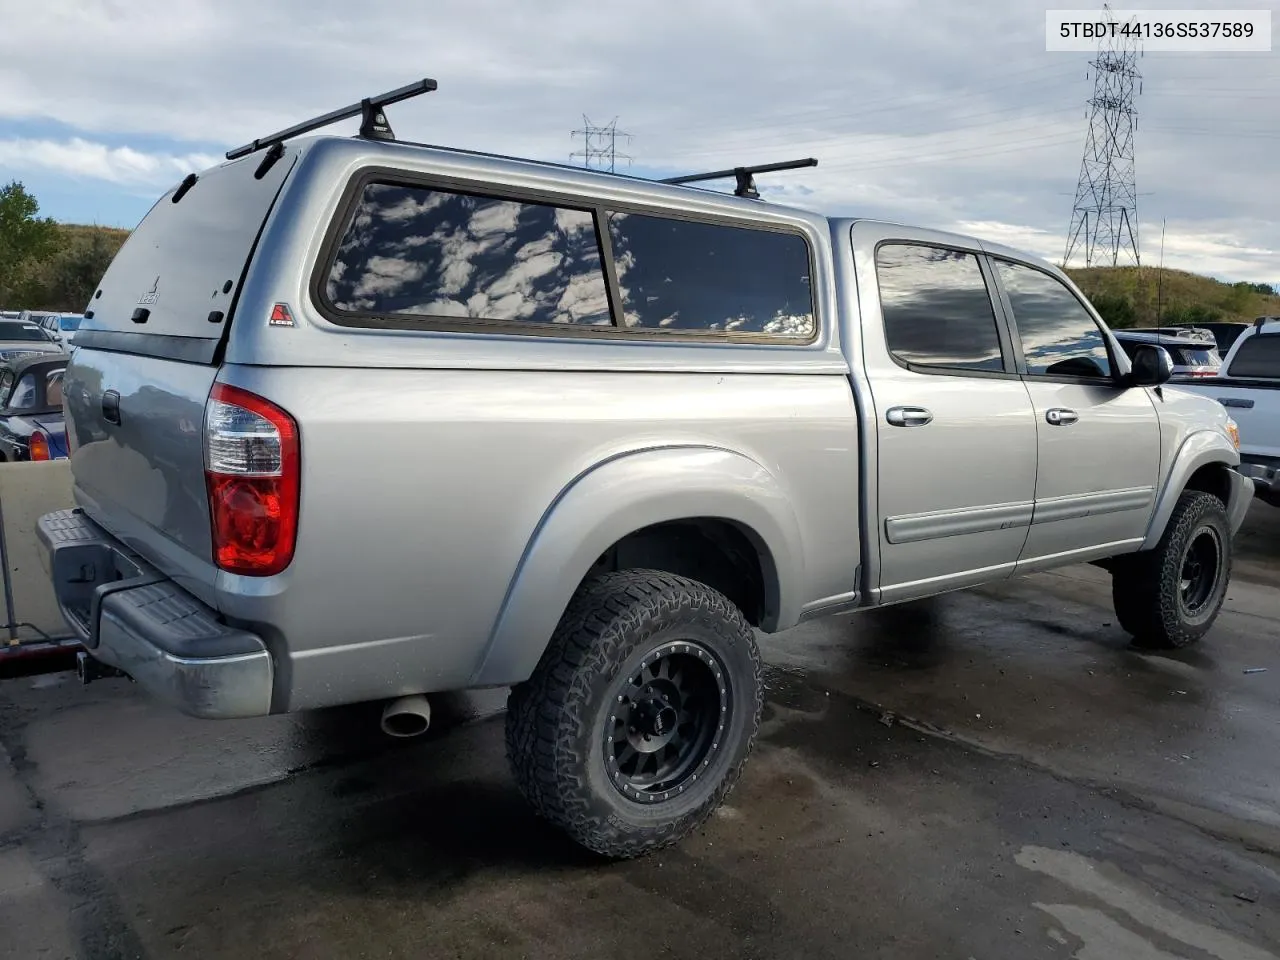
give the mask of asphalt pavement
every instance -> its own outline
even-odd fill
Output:
[[[584,853],[530,815],[507,776],[501,741],[502,692],[436,699],[432,731],[417,741],[388,741],[377,729],[377,708],[361,707],[250,721],[202,722],[175,715],[117,679],[82,688],[65,672],[0,682],[0,958],[161,958],[685,957],[1007,958],[1280,960],[1280,510],[1256,503],[1239,542],[1241,555],[1224,614],[1201,646],[1171,655],[1136,652],[1113,621],[1107,575],[1093,567],[1076,567],[890,609],[809,624],[765,641],[770,696],[762,738],[742,783],[707,826],[675,848],[635,862],[606,863]]]

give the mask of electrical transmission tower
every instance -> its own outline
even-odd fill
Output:
[[[618,138],[624,138],[630,143],[631,135],[617,129],[617,118],[605,125],[595,125],[584,115],[584,128],[572,132],[572,136],[575,140],[581,136],[583,143],[583,151],[571,153],[570,159],[581,159],[585,168],[595,167],[613,172],[619,160],[630,163],[631,157],[617,151]]]
[[[1090,62],[1094,70],[1094,91],[1090,101],[1089,128],[1068,233],[1064,266],[1082,246],[1086,267],[1099,263],[1118,265],[1122,253],[1140,266],[1135,165],[1135,131],[1138,117],[1134,105],[1135,96],[1141,93],[1141,75],[1137,66],[1139,54],[1136,36],[1127,36],[1114,27],[1101,41],[1097,58]],[[1113,13],[1106,7],[1108,21],[1114,24]]]

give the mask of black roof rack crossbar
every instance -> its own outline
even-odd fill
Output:
[[[743,166],[714,172],[666,178],[660,182],[672,184],[684,184],[702,181],[735,178],[737,182],[734,192],[736,196],[758,199],[759,195],[754,182],[754,174],[818,166],[817,158],[806,158],[798,160],[750,166]]]
[[[372,139],[391,140],[394,136],[383,112],[384,107],[437,89],[437,81],[425,78],[399,88],[339,109],[253,141],[226,153],[226,159],[234,160],[336,122],[356,116],[362,116],[360,136]]]

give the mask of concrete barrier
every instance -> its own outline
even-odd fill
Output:
[[[0,464],[0,515],[2,519],[5,562],[0,572],[7,589],[0,591],[0,598],[11,597],[13,605],[12,621],[28,625],[16,630],[18,640],[38,639],[41,632],[51,637],[67,637],[70,633],[58,609],[49,580],[39,556],[35,528],[38,518],[45,513],[74,506],[69,460]],[[10,630],[0,630],[0,646],[11,641]],[[0,601],[0,625],[9,619],[9,614]]]

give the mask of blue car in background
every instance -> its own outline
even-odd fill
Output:
[[[0,362],[0,462],[44,461],[68,458],[68,451],[63,413],[62,384],[68,358],[64,355],[47,355]]]

